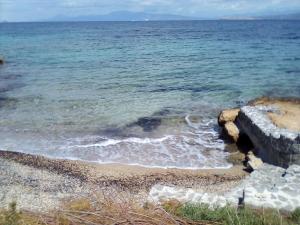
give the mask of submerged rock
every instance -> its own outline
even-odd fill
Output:
[[[227,160],[234,165],[242,165],[242,164],[245,159],[245,154],[241,152],[237,151],[235,152],[233,152],[229,155]]]
[[[239,108],[235,108],[237,109],[232,109],[224,110],[219,114],[218,118],[218,122],[220,126],[222,126],[228,122],[234,122],[236,119],[240,110]]]

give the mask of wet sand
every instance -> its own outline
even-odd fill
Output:
[[[69,198],[83,197],[90,197],[105,193],[121,193],[139,197],[145,201],[148,192],[152,186],[156,184],[169,185],[175,185],[181,187],[191,187],[205,191],[218,193],[227,191],[238,184],[247,174],[243,169],[243,166],[234,166],[229,169],[208,169],[194,170],[172,169],[150,168],[116,164],[100,164],[77,161],[54,159],[50,159],[42,156],[38,156],[14,152],[0,151],[0,194],[0,207],[4,207],[11,201],[16,200],[21,208],[33,210],[47,210],[59,207],[62,202]]]

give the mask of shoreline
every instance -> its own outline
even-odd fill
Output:
[[[64,174],[78,178],[84,181],[87,181],[95,183],[99,183],[102,177],[109,175],[118,178],[134,176],[140,176],[160,173],[161,174],[175,174],[178,176],[183,175],[190,175],[192,176],[197,175],[208,176],[215,175],[216,177],[228,174],[228,179],[239,170],[241,170],[245,167],[236,165],[229,168],[192,168],[194,169],[186,168],[174,168],[152,167],[137,165],[114,163],[101,163],[84,161],[80,160],[60,159],[48,158],[50,157],[11,151],[6,151],[0,150],[0,158],[13,161],[33,168],[50,170],[59,174]],[[247,174],[247,172],[236,173],[239,175]],[[92,175],[94,171],[98,171],[97,175]],[[112,168],[114,170],[107,170]]]
[[[77,162],[85,164],[90,164],[106,166],[108,165],[112,166],[129,167],[138,167],[147,169],[151,169],[172,170],[192,170],[190,171],[197,170],[223,170],[229,169],[235,165],[229,161],[230,165],[226,167],[186,167],[166,166],[167,167],[159,166],[152,166],[144,165],[136,163],[125,163],[111,162],[91,161],[73,157],[57,157],[47,156],[49,155],[26,153],[21,151],[1,150],[0,151],[0,152],[4,152],[19,153],[26,155],[32,155],[46,158],[50,160],[66,160],[72,162]]]
[[[200,169],[196,170],[180,169],[175,169],[149,168],[138,166],[114,164],[100,164],[58,159],[52,159],[41,156],[8,151],[0,151],[1,170],[0,175],[2,182],[0,186],[1,192],[4,193],[0,198],[0,207],[5,207],[9,202],[9,198],[13,200],[15,195],[20,208],[25,208],[29,206],[36,210],[48,210],[58,207],[65,199],[81,196],[95,196],[96,193],[101,194],[114,192],[121,193],[135,197],[141,197],[145,199],[149,191],[153,186],[158,184],[192,188],[214,193],[222,193],[227,191],[237,184],[249,174],[245,171],[243,166],[234,166],[228,169]],[[31,202],[38,198],[36,205],[30,206]]]
[[[292,201],[291,193],[297,185],[298,174],[299,168],[295,165],[288,169],[270,165],[255,157],[252,151],[256,150],[256,142],[247,143],[252,140],[238,135],[243,133],[237,122],[243,122],[243,110],[251,106],[245,106],[240,109],[231,109],[222,111],[218,119],[219,125],[223,127],[221,135],[224,139],[231,157],[227,159],[233,166],[229,168],[175,168],[153,167],[115,163],[100,163],[82,160],[50,158],[46,156],[29,154],[18,152],[0,150],[0,208],[6,207],[13,201],[17,202],[18,208],[33,211],[47,211],[57,209],[72,200],[85,198],[94,201],[103,201],[108,196],[114,198],[136,199],[142,205],[148,202],[159,202],[165,199],[177,199],[184,202],[203,202],[207,204],[220,204],[224,206],[229,203],[237,207],[239,199],[243,198],[244,204],[259,207],[266,205],[271,208],[277,208],[281,210],[291,210],[298,206],[300,202]],[[280,102],[279,99],[277,104],[291,104],[291,111],[275,111],[275,115],[285,119],[290,117],[299,118],[293,114],[298,111],[298,103]],[[237,129],[237,139],[235,134],[228,124],[234,125]],[[261,99],[256,101],[268,105],[270,100]],[[264,201],[256,196],[263,196],[268,201]],[[245,158],[247,152],[246,163],[241,163]],[[268,124],[273,122],[268,119]],[[269,114],[274,111],[268,110]],[[238,140],[243,142],[238,144]],[[242,144],[246,146],[238,146]],[[270,178],[270,170],[272,175]]]

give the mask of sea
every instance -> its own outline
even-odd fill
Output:
[[[5,64],[0,65],[0,149],[42,155],[54,158],[74,159],[100,163],[116,163],[138,165],[149,167],[204,168],[229,168],[227,145],[220,139],[217,118],[219,111],[225,108],[242,106],[252,99],[260,96],[283,97],[300,97],[300,21],[275,21],[269,20],[239,21],[212,21],[98,22],[50,22],[28,23],[0,23],[0,54],[5,60]]]

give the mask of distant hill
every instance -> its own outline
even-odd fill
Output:
[[[259,17],[257,18],[263,19],[267,19],[282,20],[300,20],[300,13],[291,13],[293,14],[277,15],[272,15]]]
[[[160,21],[181,20],[198,20],[209,19],[207,18],[203,18],[183,16],[179,15],[169,14],[160,14],[141,12],[119,11],[115,11],[117,12],[112,12],[108,14],[102,15],[85,15],[73,17],[63,16],[57,16],[46,21]],[[300,20],[300,13],[290,13],[292,14],[272,15],[250,16],[246,15],[230,16],[220,18],[218,19],[225,20]],[[211,19],[213,18],[208,18]],[[214,18],[217,19],[219,18]]]
[[[170,20],[193,20],[198,18],[177,15],[167,14],[158,14],[150,13],[138,12],[120,11],[116,11],[118,12],[114,12],[104,15],[87,15],[74,17],[58,16],[54,18],[50,19],[50,21],[151,21]]]
[[[231,16],[220,18],[223,20],[300,20],[300,13],[292,13],[290,14],[275,15],[271,15],[253,16]]]

